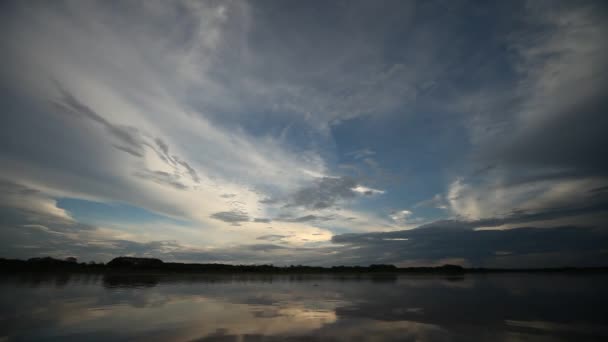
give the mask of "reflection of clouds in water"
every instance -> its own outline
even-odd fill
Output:
[[[404,276],[382,281],[364,276],[346,278],[326,276],[260,276],[161,277],[109,279],[85,275],[68,278],[25,278],[20,280],[0,279],[0,310],[3,314],[3,328],[0,335],[17,336],[33,340],[48,336],[57,336],[65,339],[76,336],[95,336],[107,340],[141,339],[154,340],[245,340],[256,338],[266,341],[277,341],[286,339],[351,341],[356,340],[459,341],[463,335],[471,339],[502,340],[514,334],[524,339],[537,340],[541,336],[547,340],[566,333],[573,337],[606,337],[605,320],[601,310],[608,306],[608,278],[604,275],[586,276],[505,274],[501,275],[467,275],[463,278],[451,279],[439,276]]]
[[[85,326],[85,333],[94,334],[96,330],[107,331],[119,331],[128,335],[144,333],[141,327],[133,326],[133,322],[145,322],[146,326],[154,328],[163,327],[183,327],[174,332],[173,338],[180,340],[188,340],[217,333],[218,328],[228,334],[262,334],[269,335],[304,334],[317,329],[336,320],[335,311],[317,311],[301,307],[296,303],[286,303],[284,307],[276,309],[269,306],[267,312],[273,312],[273,315],[263,316],[257,315],[261,311],[254,306],[243,304],[235,304],[202,297],[187,296],[177,298],[167,301],[161,306],[147,307],[144,311],[135,306],[120,304],[97,308],[91,308],[90,302],[80,302],[67,306],[55,307],[50,310],[60,312],[57,322],[62,329],[71,330],[82,330]]]
[[[437,326],[413,322],[401,321],[403,322],[382,322],[371,320],[358,319],[351,321],[341,320],[324,325],[318,329],[307,331],[305,335],[295,332],[290,332],[286,334],[267,335],[257,334],[230,334],[230,332],[224,329],[220,329],[213,334],[204,336],[195,341],[438,341],[451,341],[449,333]]]
[[[410,321],[400,321],[388,322],[373,320],[356,319],[358,320],[345,321],[341,324],[330,325],[325,327],[316,333],[319,337],[328,338],[332,340],[345,341],[367,340],[376,341],[451,341],[449,333],[445,330],[438,326]]]

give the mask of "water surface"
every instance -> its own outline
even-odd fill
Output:
[[[23,275],[0,277],[0,341],[130,340],[169,341],[419,341],[608,341],[608,275],[528,274],[467,275],[463,277],[424,276],[342,277],[325,275],[315,276],[151,276],[69,275],[47,276]]]

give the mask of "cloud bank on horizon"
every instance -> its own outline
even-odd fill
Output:
[[[82,260],[106,260],[119,255],[153,256],[175,261],[325,265],[387,263],[410,265],[451,263],[492,267],[595,266],[608,264],[608,161],[606,155],[608,120],[608,7],[602,1],[561,2],[375,1],[143,1],[84,1],[7,1],[0,5],[0,43],[3,53],[0,71],[0,237],[1,257],[77,256]]]

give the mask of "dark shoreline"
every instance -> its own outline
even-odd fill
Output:
[[[530,268],[466,268],[456,265],[446,265],[435,267],[415,267],[399,268],[393,265],[347,266],[320,267],[316,266],[302,266],[244,265],[183,263],[164,262],[158,259],[125,257],[118,257],[106,264],[100,263],[77,263],[75,259],[61,260],[48,257],[46,258],[33,258],[28,260],[8,259],[0,259],[0,273],[16,273],[25,272],[48,273],[87,273],[110,274],[415,274],[424,275],[428,274],[453,275],[499,273],[573,273],[577,274],[598,273],[608,273],[608,267],[582,267]]]

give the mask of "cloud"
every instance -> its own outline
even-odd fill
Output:
[[[358,193],[360,193],[369,196],[378,194],[382,194],[386,191],[370,188],[363,186],[359,185],[352,189],[352,190]]]
[[[440,194],[435,194],[432,198],[418,202],[418,203],[414,204],[413,208],[434,207],[434,208],[443,209],[448,209],[445,198]]]
[[[376,154],[377,153],[368,148],[364,148],[364,149],[357,150],[347,153],[346,154],[346,155],[351,157],[354,159],[362,159]]]
[[[59,257],[76,256],[91,260],[105,258],[113,253],[120,253],[114,237],[104,235],[100,229],[96,226],[79,222],[63,209],[59,208],[55,200],[47,194],[32,187],[3,180],[0,185],[0,238],[3,242],[3,252],[4,256],[25,258],[50,255]]]
[[[451,184],[448,194],[449,209],[458,216],[471,220],[490,221],[496,221],[495,217],[500,217],[499,222],[510,223],[523,220],[527,222],[585,215],[604,211],[608,209],[608,198],[602,193],[596,193],[592,191],[608,181],[604,179],[538,180],[516,184],[510,184],[504,185],[499,178],[492,178],[494,183],[487,182],[471,185],[460,179]]]
[[[608,27],[601,4],[540,3],[462,4],[413,6],[409,3],[375,4],[355,2],[346,8],[339,4],[307,5],[296,11],[281,3],[227,2],[132,3],[124,11],[103,2],[61,2],[12,5],[0,14],[4,67],[0,79],[4,112],[0,129],[0,177],[40,193],[22,198],[27,203],[6,205],[4,217],[24,223],[33,234],[57,235],[70,227],[109,236],[71,235],[72,242],[95,241],[176,241],[188,253],[223,260],[255,256],[232,249],[268,234],[295,232],[290,242],[310,240],[310,246],[333,233],[397,230],[416,219],[403,213],[387,217],[390,208],[408,208],[433,219],[442,217],[497,228],[595,225],[606,219],[604,188],[608,182],[603,146],[608,145],[605,132],[607,49],[603,42]],[[74,216],[55,205],[62,198],[128,205],[187,223],[161,230],[155,223],[121,227],[109,217],[113,232],[71,221]],[[248,229],[235,235],[233,226],[247,221]],[[322,263],[307,249],[301,259]],[[15,189],[2,200],[15,202]],[[271,219],[279,221],[274,229],[267,228]],[[333,251],[318,249],[317,257]],[[295,251],[277,250],[283,257]]]
[[[137,128],[133,127],[113,124],[87,106],[78,101],[74,96],[58,84],[57,87],[62,97],[54,102],[60,110],[89,119],[102,125],[109,135],[115,138],[116,143],[111,144],[117,149],[128,153],[136,157],[144,158],[145,152],[145,146],[152,148],[169,167],[173,170],[173,174],[163,171],[154,171],[145,169],[135,172],[135,176],[145,179],[151,180],[160,184],[165,184],[180,190],[186,190],[188,186],[179,181],[180,165],[185,169],[195,183],[201,183],[197,173],[187,162],[180,159],[176,156],[169,155],[169,145],[160,138],[153,138],[153,143],[148,141],[145,134],[141,133]]]
[[[136,176],[146,180],[150,180],[156,182],[160,184],[168,185],[180,190],[184,190],[189,187],[179,181],[179,176],[162,171],[140,171],[135,173]]]
[[[280,203],[280,201],[279,199],[269,198],[265,198],[260,200],[259,199],[259,203],[264,204],[275,204]]]
[[[271,235],[266,235],[260,236],[255,239],[259,240],[276,241],[280,241],[286,238],[290,237],[290,235],[285,235],[273,234],[269,234]]]
[[[31,187],[5,180],[0,180],[0,238],[3,243],[3,256],[13,256],[30,257],[28,253],[38,254],[39,250],[56,253],[65,250],[68,245],[76,241],[78,236],[86,236],[93,232],[95,227],[77,222],[69,213],[62,209],[57,207],[56,202],[53,198]]]
[[[608,87],[607,79],[596,76],[608,72],[608,47],[600,42],[608,31],[604,16],[593,6],[580,6],[562,5],[548,12],[544,6],[532,6],[527,18],[546,28],[537,32],[525,32],[512,38],[512,43],[518,55],[523,77],[517,89],[524,97],[517,115],[516,128],[495,155],[512,164],[533,165],[538,167],[573,168],[589,175],[606,174],[608,166],[602,158],[594,158],[602,152],[599,147],[608,143],[603,127],[608,125],[605,115],[608,105],[602,91]]]
[[[232,211],[223,211],[225,212],[220,212],[214,213],[209,217],[211,217],[215,219],[230,223],[237,224],[241,222],[248,222],[250,218],[249,217],[246,212]]]
[[[409,230],[379,233],[351,234],[336,235],[331,239],[334,244],[308,248],[296,247],[290,244],[300,238],[297,234],[273,234],[257,235],[256,240],[286,244],[282,246],[271,244],[242,244],[231,246],[197,247],[173,240],[136,241],[131,238],[120,237],[121,231],[110,231],[77,222],[66,212],[56,207],[56,203],[47,195],[33,188],[4,181],[2,185],[0,232],[4,242],[5,252],[15,256],[28,257],[39,255],[67,256],[74,255],[86,260],[107,260],[117,255],[132,255],[160,257],[165,260],[238,263],[246,260],[250,263],[272,263],[279,264],[302,263],[322,265],[384,263],[407,264],[424,264],[444,260],[463,259],[468,265],[481,266],[522,267],[533,266],[603,265],[606,261],[605,246],[608,241],[608,232],[602,227],[565,226],[538,228],[526,224],[539,220],[539,215],[550,215],[554,213],[514,213],[509,217],[470,221],[448,220],[434,222]],[[250,218],[242,212],[217,212],[214,218],[237,224]],[[476,230],[483,227],[503,225],[508,222],[523,224],[520,228],[505,230]]]
[[[508,33],[505,43],[513,54],[509,64],[512,69],[512,78],[491,79],[493,84],[500,84],[502,91],[481,91],[464,96],[466,104],[460,109],[470,114],[467,123],[473,147],[470,156],[475,169],[469,176],[455,175],[445,197],[453,214],[472,219],[501,216],[516,210],[530,211],[561,207],[593,207],[597,200],[588,196],[587,191],[593,187],[599,187],[608,182],[608,167],[600,147],[608,144],[605,132],[608,122],[605,115],[608,105],[603,92],[608,86],[605,78],[597,76],[608,71],[608,48],[602,41],[608,30],[602,5],[589,3],[583,6],[563,2],[556,6],[540,3],[526,6],[522,11],[523,25],[517,26]]]
[[[333,219],[337,217],[334,215],[323,216],[310,214],[308,215],[293,217],[288,215],[284,215],[280,216],[274,220],[288,222],[300,222],[321,221],[328,221]]]
[[[144,157],[144,145],[142,137],[139,132],[135,127],[113,124],[98,114],[90,108],[80,102],[60,85],[56,86],[61,94],[61,98],[55,101],[55,104],[61,112],[65,112],[88,119],[101,125],[109,135],[115,139],[114,147],[120,150],[128,153],[136,157]]]
[[[192,241],[181,241],[169,239],[145,239],[151,235],[158,236],[150,225],[144,225],[147,237],[136,233],[140,229],[115,229],[111,227],[101,227],[79,222],[64,210],[58,207],[56,201],[46,193],[32,187],[3,180],[0,184],[0,238],[3,243],[3,257],[29,258],[36,256],[52,256],[61,258],[69,256],[75,256],[82,260],[108,261],[116,256],[125,255],[157,257],[167,261],[180,261],[246,263],[274,263],[278,253],[284,256],[289,255],[289,260],[294,260],[300,252],[298,248],[287,248],[270,244],[240,244],[229,246],[216,245],[212,247],[205,247],[191,244]],[[236,225],[247,218],[244,214],[235,212],[217,213],[216,217]],[[299,238],[297,229],[292,235],[270,234],[251,239],[289,243],[283,239]],[[175,231],[178,227],[171,226],[167,236],[175,236]],[[315,255],[314,248],[303,253],[308,256]],[[166,231],[169,226],[165,223],[158,228]],[[207,234],[213,233],[207,230]]]
[[[389,216],[394,222],[402,226],[406,224],[417,222],[420,222],[418,218],[412,218],[413,214],[414,213],[408,210],[399,210],[391,213]]]
[[[525,227],[507,230],[476,230],[472,228],[484,224],[480,222],[450,221],[440,221],[414,229],[383,233],[353,234],[336,235],[332,239],[333,243],[345,244],[356,248],[339,250],[334,260],[341,261],[356,256],[352,262],[356,263],[365,260],[370,263],[379,262],[399,264],[419,260],[435,261],[452,258],[460,258],[475,266],[491,266],[500,263],[504,267],[557,267],[574,265],[600,266],[605,264],[608,260],[603,247],[608,241],[608,232],[604,229],[573,226],[546,228]],[[532,260],[543,255],[551,255],[552,263],[541,264]],[[531,263],[526,265],[526,259]],[[555,256],[562,254],[561,258]]]
[[[369,195],[384,192],[379,190],[369,188],[359,185],[353,178],[347,177],[317,177],[311,185],[301,188],[291,195],[287,206],[298,206],[314,210],[324,209],[332,207],[342,201],[354,199],[359,194]]]
[[[285,249],[286,247],[270,244],[252,244],[254,245],[249,245],[243,246],[243,247],[252,251],[261,251],[266,252],[281,249]]]
[[[3,36],[11,37],[7,42],[7,62],[15,67],[7,67],[0,82],[6,91],[2,96],[10,112],[3,121],[1,137],[3,177],[35,184],[59,196],[106,202],[121,202],[175,218],[193,221],[206,229],[219,223],[209,217],[214,213],[233,210],[233,204],[219,200],[227,193],[238,195],[243,210],[267,216],[260,200],[279,196],[295,190],[311,178],[299,170],[308,169],[324,174],[325,162],[314,149],[294,151],[294,146],[269,135],[243,130],[211,114],[236,110],[227,108],[235,102],[231,82],[220,77],[215,72],[226,72],[224,55],[233,55],[232,46],[246,33],[233,32],[224,20],[247,20],[248,4],[235,5],[178,3],[143,6],[136,11],[116,12],[115,8],[98,2],[84,4],[64,2],[55,4],[39,4],[29,9],[16,5],[2,20]],[[158,26],[175,26],[175,32],[158,31]],[[181,15],[180,24],[176,26],[172,13]],[[231,14],[226,18],[218,14],[222,8]],[[229,99],[223,104],[213,102],[219,98]]]

